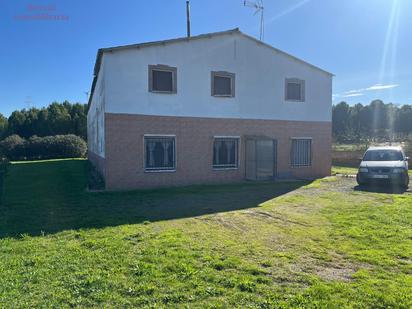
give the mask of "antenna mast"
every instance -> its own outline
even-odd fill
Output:
[[[260,12],[260,34],[259,38],[262,42],[264,39],[264,11],[263,0],[258,0],[255,2],[244,0],[243,4],[244,4],[245,7],[250,7],[255,9],[255,13],[252,15],[255,15]]]
[[[190,37],[191,36],[190,31],[190,4],[189,0],[187,0],[186,3],[186,9],[187,25],[187,37]]]

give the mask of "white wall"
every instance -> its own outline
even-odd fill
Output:
[[[107,113],[119,113],[151,115],[264,119],[310,121],[331,121],[332,76],[239,34],[234,33],[203,39],[109,52],[105,52],[103,57],[105,64],[104,75]],[[177,67],[177,94],[158,94],[148,92],[148,64],[162,64]],[[211,96],[211,71],[228,71],[236,74],[236,96],[232,98],[218,98]],[[305,102],[293,102],[285,101],[285,78],[295,78],[304,79],[306,84]]]
[[[106,92],[104,73],[104,61],[102,61],[100,72],[95,88],[90,107],[89,107],[87,124],[88,140],[88,150],[102,157],[105,157],[105,140],[104,127],[105,101],[105,90]]]

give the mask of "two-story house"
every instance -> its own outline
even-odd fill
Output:
[[[88,129],[89,158],[98,168],[104,176],[108,190],[241,181],[246,180],[266,180],[280,178],[314,178],[329,175],[331,166],[331,104],[332,74],[242,33],[237,29],[228,31],[161,41],[99,49],[94,70],[94,76],[89,103]]]

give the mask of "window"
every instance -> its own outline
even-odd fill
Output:
[[[404,157],[401,151],[397,150],[381,149],[383,150],[368,150],[365,154],[363,160],[364,161],[404,161]]]
[[[235,75],[234,73],[224,72],[218,72],[212,71],[211,74],[211,94],[212,96],[223,97],[234,97],[235,95]]]
[[[286,79],[285,86],[285,100],[290,101],[298,101],[302,102],[305,101],[305,81],[303,80],[292,78],[294,79]]]
[[[176,159],[175,154],[175,137],[165,136],[144,136],[145,158],[145,171],[175,170],[175,163]]]
[[[238,158],[239,138],[215,138],[213,146],[213,168],[219,169],[232,168],[238,168]]]
[[[305,139],[292,139],[291,160],[291,166],[295,167],[310,166],[311,166],[312,162],[312,153],[311,148],[312,140],[307,138]]]
[[[149,65],[149,92],[166,93],[177,93],[177,68],[164,65]]]

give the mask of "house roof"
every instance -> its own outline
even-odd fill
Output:
[[[195,36],[170,39],[166,40],[147,42],[135,44],[117,46],[113,47],[103,48],[98,49],[98,50],[94,67],[94,75],[92,84],[91,88],[91,92],[88,103],[88,106],[90,106],[93,96],[98,76],[100,69],[102,57],[105,52],[111,52],[119,50],[138,48],[141,48],[158,45],[163,45],[180,42],[196,40],[218,36],[236,33],[256,42],[288,57],[294,60],[302,63],[327,74],[333,76],[333,74],[285,52],[274,47],[242,32],[237,28],[233,29],[219,32],[208,33]]]

